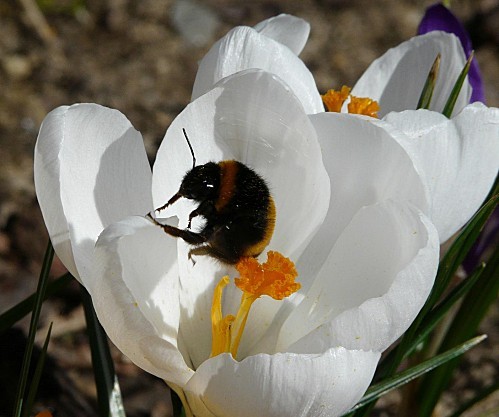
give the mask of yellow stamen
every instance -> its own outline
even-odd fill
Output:
[[[343,105],[349,97],[350,101],[347,106],[348,110],[348,113],[366,115],[374,118],[378,117],[377,113],[379,110],[379,105],[376,101],[369,98],[362,98],[350,95],[351,87],[343,86],[340,91],[328,90],[322,97],[323,102],[325,105],[328,112],[341,112]]]
[[[233,324],[233,330],[232,334],[231,347],[230,351],[233,357],[236,358],[237,353],[242,336],[249,314],[250,309],[253,303],[258,297],[251,295],[247,293],[243,293],[239,309]]]
[[[215,356],[221,353],[229,351],[231,339],[231,324],[234,320],[234,316],[230,315],[224,318],[222,311],[222,299],[223,291],[230,281],[228,276],[224,276],[220,281],[215,288],[211,311],[212,325],[212,344],[211,357]]]
[[[219,282],[215,289],[211,313],[212,319],[212,357],[225,352],[230,352],[235,359],[252,304],[262,295],[267,295],[277,300],[281,300],[299,290],[301,285],[294,281],[297,276],[297,271],[292,261],[277,252],[269,251],[267,255],[267,261],[261,265],[255,258],[250,257],[241,259],[235,266],[241,276],[235,279],[235,285],[243,292],[240,305],[236,316],[229,315],[223,318],[222,307],[222,293],[230,278],[226,276]]]
[[[348,112],[354,114],[360,114],[369,116],[374,118],[378,117],[377,113],[379,110],[379,105],[376,101],[369,98],[362,98],[351,96],[351,100],[348,106]]]
[[[341,109],[345,101],[349,96],[350,90],[352,89],[346,86],[342,86],[341,90],[337,91],[333,89],[328,90],[325,94],[321,96],[324,104],[328,112],[341,112]]]

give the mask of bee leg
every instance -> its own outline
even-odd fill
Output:
[[[187,229],[190,229],[191,227],[191,223],[193,218],[199,215],[199,213],[196,209],[189,214]]]
[[[194,265],[196,263],[192,258],[193,255],[201,255],[199,256],[206,255],[211,255],[211,250],[210,252],[211,247],[208,245],[203,245],[190,249],[188,253],[188,259],[192,261]]]
[[[162,224],[152,217],[150,213],[146,216],[151,219],[154,224],[162,228],[164,232],[172,236],[181,238],[189,244],[198,245],[206,242],[207,238],[198,233],[187,230],[180,229],[176,227],[170,225]]]
[[[192,254],[192,250],[191,249],[188,253],[188,260],[192,262],[192,266],[195,266],[196,262],[194,258],[193,260]]]
[[[172,236],[182,238],[186,242],[190,244],[197,245],[206,242],[206,238],[198,233],[187,230],[180,229],[176,227],[168,225],[160,225],[166,233]]]
[[[169,199],[167,203],[166,203],[162,206],[154,210],[157,211],[159,211],[158,212],[163,210],[175,202],[180,198],[183,197],[178,193],[177,192],[174,196]]]
[[[205,217],[205,218],[209,218],[215,211],[215,207],[211,201],[205,200],[194,210],[189,214],[189,218],[187,228],[190,229],[191,227],[191,223],[193,218],[198,216],[201,215]]]

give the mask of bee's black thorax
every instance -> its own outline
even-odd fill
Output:
[[[234,160],[229,160],[217,163],[211,162],[195,167],[186,174],[177,195],[194,200],[199,203],[198,207],[190,213],[188,229],[184,230],[170,228],[163,228],[166,232],[183,239],[189,243],[199,246],[191,251],[197,253],[207,253],[224,262],[235,263],[244,256],[258,256],[268,244],[272,236],[275,222],[275,206],[266,183],[256,172],[242,163]],[[207,222],[199,232],[190,232],[190,221],[197,216],[203,216]]]

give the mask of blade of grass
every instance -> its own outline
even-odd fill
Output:
[[[474,51],[472,51],[464,67],[459,76],[443,109],[442,114],[449,118],[451,117],[454,107],[467,75],[468,75],[469,69],[474,56]]]
[[[438,75],[441,59],[441,55],[439,52],[428,74],[427,78],[417,105],[417,109],[429,109],[436,82]]]
[[[452,360],[461,355],[484,340],[487,336],[483,335],[471,339],[443,353],[395,375],[370,387],[361,399],[345,416],[350,415],[353,411],[357,410],[374,401],[388,392],[401,386],[411,381]]]
[[[81,285],[81,295],[84,308],[87,325],[87,332],[91,349],[92,362],[98,398],[99,416],[105,417],[109,416],[116,417],[125,417],[125,412],[122,400],[121,393],[114,367],[106,335],[97,318],[92,302],[91,297],[84,287]]]
[[[480,279],[477,283],[468,293],[464,299],[441,344],[439,351],[442,351],[455,344],[465,340],[476,332],[480,323],[487,312],[491,304],[496,300],[499,290],[499,249],[496,249],[481,275]],[[442,393],[448,385],[452,377],[453,373],[459,362],[456,358],[426,377],[422,383],[419,394],[420,400],[420,417],[430,416]]]
[[[462,406],[458,408],[455,412],[447,417],[458,417],[462,415],[466,411],[473,407],[473,406],[489,396],[490,395],[498,390],[499,390],[499,381],[496,382],[488,386],[482,390],[474,397],[462,404]]]
[[[429,303],[434,304],[440,298],[452,279],[457,269],[464,259],[476,240],[487,220],[499,203],[499,181],[496,180],[492,196],[475,215],[465,228],[460,233],[453,244],[445,255],[440,263],[435,284],[429,298]]]
[[[15,323],[23,318],[32,311],[37,294],[35,293],[28,297],[0,315],[0,333],[12,327]],[[43,300],[43,301],[60,291],[67,284],[72,281],[73,277],[68,273],[61,276],[47,285]]]
[[[29,389],[22,416],[27,417],[31,415],[31,412],[38,389],[39,384],[43,370],[47,354],[48,344],[49,344],[52,328],[53,323],[51,323],[48,330],[43,347],[41,351]]]
[[[24,396],[33,349],[35,336],[38,325],[39,317],[45,294],[50,270],[54,255],[54,251],[51,243],[49,240],[45,254],[40,275],[30,323],[28,338],[22,365],[16,399],[16,404],[13,416],[18,417],[20,416],[24,400]]]
[[[484,269],[485,264],[483,264],[475,270],[473,274],[464,280],[445,297],[445,299],[432,309],[430,313],[426,316],[419,327],[417,335],[411,340],[411,344],[407,346],[406,356],[409,356],[445,316],[445,315],[473,286],[476,283]],[[395,355],[395,350],[393,350],[386,356],[385,360],[388,362],[392,361]]]
[[[413,352],[416,347],[422,342],[445,316],[456,303],[469,292],[480,278],[482,273],[487,265],[483,264],[475,270],[472,275],[471,275],[465,279],[458,285],[439,303],[431,311],[422,322],[417,335],[413,340],[407,355]]]

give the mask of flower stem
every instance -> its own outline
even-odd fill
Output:
[[[21,372],[20,371],[21,376],[18,388],[16,404],[14,415],[16,417],[20,416],[22,410],[29,369],[31,361],[35,336],[46,289],[50,270],[54,254],[54,248],[49,240],[45,254],[43,263],[39,279],[30,325],[27,344],[23,360]]]

